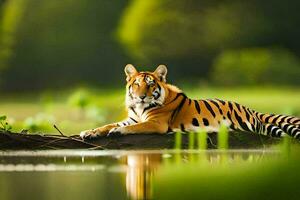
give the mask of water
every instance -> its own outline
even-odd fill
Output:
[[[21,199],[35,200],[70,199],[114,199],[149,199],[153,198],[153,181],[162,166],[167,164],[172,166],[179,162],[183,163],[187,163],[195,162],[200,159],[204,159],[211,163],[218,163],[225,159],[229,163],[242,160],[246,161],[257,162],[262,159],[278,155],[278,152],[269,150],[241,150],[225,151],[211,150],[207,151],[189,150],[158,150],[136,151],[116,151],[112,150],[106,151],[67,150],[59,151],[0,151],[0,199],[10,200]]]

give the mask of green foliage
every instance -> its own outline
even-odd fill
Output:
[[[207,148],[207,132],[204,130],[199,130],[201,131],[197,132],[198,148],[200,150],[206,150]]]
[[[107,113],[105,110],[100,108],[100,106],[93,105],[89,105],[91,106],[88,106],[85,113],[86,113],[87,118],[98,123],[105,123],[106,119]]]
[[[300,29],[299,22],[299,0],[274,0],[271,7],[269,2],[256,0],[249,1],[237,0],[214,1],[208,0],[147,0],[117,1],[97,0],[81,1],[41,0],[6,0],[1,2],[0,37],[0,54],[1,88],[11,92],[17,90],[22,91],[26,90],[52,88],[68,88],[83,83],[104,87],[114,87],[124,83],[123,68],[126,62],[133,62],[147,70],[154,67],[159,63],[164,63],[171,67],[170,80],[179,80],[198,81],[207,80],[209,74],[212,70],[212,62],[215,56],[224,50],[273,46],[285,47],[299,55],[300,46],[298,38]]]
[[[6,68],[9,60],[11,57],[15,49],[14,49],[16,42],[16,38],[15,38],[17,30],[19,26],[24,13],[24,6],[26,5],[25,0],[15,0],[13,1],[5,2],[2,9],[2,6],[0,10],[0,12],[3,8],[3,13],[1,13],[0,17],[3,16],[0,19],[0,69],[2,68]],[[2,4],[1,1],[0,4]]]
[[[219,130],[218,135],[218,148],[223,150],[228,149],[228,128],[223,124],[222,124]]]
[[[72,87],[69,83],[76,84],[86,82],[93,84],[98,83],[110,85],[112,80],[118,83],[122,82],[120,78],[123,74],[116,74],[115,71],[122,71],[124,64],[124,56],[119,44],[115,40],[112,35],[122,9],[127,1],[123,0],[119,1],[93,0],[86,1],[34,0],[7,0],[3,6],[3,11],[0,16],[2,20],[0,23],[0,29],[5,28],[6,32],[0,35],[0,40],[5,41],[5,45],[0,42],[0,51],[5,59],[0,59],[6,67],[1,77],[3,80],[2,87],[10,91],[28,89],[61,88]],[[111,75],[107,77],[107,72]]]
[[[43,132],[51,130],[54,123],[55,123],[55,118],[52,116],[44,113],[40,113],[33,117],[29,117],[24,120],[23,125],[23,129],[27,130],[30,132],[35,133],[39,131]]]
[[[262,31],[262,27],[266,28],[264,22],[258,13],[255,17],[249,10],[249,8],[254,8],[255,4],[247,3],[240,1],[235,1],[217,2],[192,0],[188,2],[179,0],[134,0],[127,8],[121,21],[119,32],[120,39],[130,50],[135,56],[146,59],[161,59],[179,57],[184,57],[189,58],[191,54],[198,54],[212,52],[228,46],[235,46],[242,42],[246,43],[250,34],[254,37],[253,32],[258,32]],[[247,25],[248,29],[244,29]]]
[[[231,50],[227,50],[220,54],[216,59],[214,63],[214,70],[211,75],[214,82],[220,85],[232,85],[236,86],[247,85],[254,85],[259,84],[276,85],[280,84],[287,85],[300,85],[300,62],[298,58],[292,53],[285,49],[251,48],[252,49]]]
[[[78,89],[80,90],[77,90],[69,96],[68,102],[72,105],[81,109],[85,109],[89,104],[91,101],[91,96],[88,91],[83,89]]]
[[[188,149],[195,149],[195,141],[196,137],[195,139],[195,133],[194,132],[190,132],[189,135],[189,140]]]
[[[184,76],[191,76],[199,78],[203,78],[207,77],[207,73],[212,71],[211,64],[214,56],[227,49],[246,47],[265,46],[277,45],[280,46],[295,46],[294,42],[299,29],[295,17],[299,16],[299,12],[292,7],[298,3],[294,0],[287,0],[289,2],[275,1],[271,8],[267,3],[260,1],[244,1],[240,0],[228,1],[206,1],[192,0],[188,1],[176,0],[133,0],[126,9],[120,23],[118,31],[118,35],[121,42],[126,47],[133,58],[142,63],[153,64],[159,62],[164,62],[172,67],[172,69]],[[290,14],[283,12],[283,8],[289,8],[286,10],[292,10]],[[288,27],[288,31],[283,31],[281,27]]]
[[[6,131],[6,132],[11,130],[12,128],[12,126],[5,120],[7,120],[7,116],[3,115],[1,116],[0,117],[0,130],[2,131]]]
[[[181,149],[182,143],[182,135],[181,134],[183,133],[179,132],[176,132],[175,135],[175,143],[174,148],[178,150]]]
[[[238,199],[266,199],[266,196],[271,199],[298,199],[300,193],[297,188],[300,177],[298,170],[300,166],[299,158],[295,158],[287,161],[281,159],[268,161],[268,160],[261,161],[262,157],[254,159],[258,159],[262,162],[253,163],[253,156],[249,156],[248,160],[241,162],[244,160],[238,160],[232,165],[233,159],[229,165],[208,164],[200,163],[194,163],[175,165],[170,164],[161,168],[155,180],[154,187],[154,199],[223,199],[229,199],[233,200]]]
[[[298,199],[300,192],[297,188],[300,175],[298,171],[300,165],[299,152],[300,154],[299,142],[291,145],[289,137],[283,139],[284,140],[279,151],[273,151],[269,149],[254,152],[245,150],[243,153],[241,150],[223,151],[218,153],[214,151],[200,151],[199,156],[196,160],[192,157],[182,153],[180,157],[176,155],[162,166],[155,176],[153,192],[153,199],[229,199],[233,200],[238,199],[265,199],[267,195],[271,199]]]

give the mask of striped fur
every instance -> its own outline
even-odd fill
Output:
[[[139,72],[131,65],[125,66],[125,72],[127,76],[126,97],[126,105],[128,112],[128,119],[121,122],[106,125],[95,129],[81,132],[81,137],[85,138],[106,135],[110,133],[132,134],[139,133],[166,133],[170,131],[180,131],[184,132],[197,131],[201,129],[205,129],[209,132],[216,132],[222,124],[227,125],[230,130],[238,130],[261,134],[276,137],[287,135],[300,139],[300,118],[291,116],[268,114],[259,113],[244,106],[234,102],[217,99],[212,99],[194,100],[189,98],[180,90],[176,87],[166,83],[167,68],[161,64],[154,72]]]

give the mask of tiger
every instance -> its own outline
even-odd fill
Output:
[[[167,68],[165,65],[159,65],[154,72],[138,72],[136,68],[131,64],[127,64],[124,69],[126,76],[126,93],[125,102],[128,117],[122,121],[106,125],[95,129],[82,131],[79,136],[83,139],[89,139],[108,135],[145,134],[150,133],[165,134],[171,132],[196,132],[202,130],[209,132],[218,132],[219,128],[224,125],[231,131],[242,131],[276,137],[280,137],[288,135],[298,139],[300,138],[300,118],[292,116],[288,116],[277,114],[264,114],[234,102],[217,99],[207,99],[195,100],[188,97],[177,87],[166,82]]]

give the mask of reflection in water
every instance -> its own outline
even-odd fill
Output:
[[[156,175],[162,166],[174,167],[178,164],[189,165],[189,163],[209,164],[214,165],[225,163],[259,162],[263,159],[269,158],[279,154],[273,151],[265,151],[261,150],[251,151],[212,151],[182,150],[177,151],[171,150],[164,150],[160,151],[55,151],[47,152],[43,151],[39,152],[0,152],[0,199],[47,199],[118,199],[151,199],[153,196],[153,183]],[[14,190],[18,188],[17,192]]]
[[[243,151],[234,151],[230,152],[216,151],[174,151],[167,154],[159,153],[138,153],[131,155],[132,154],[127,155],[126,187],[127,194],[130,199],[151,199],[153,196],[153,183],[155,175],[161,166],[166,165],[171,166],[175,166],[180,163],[185,164],[194,163],[215,165],[220,164],[228,164],[248,162],[252,163],[261,161],[265,156],[270,157],[270,155],[279,155],[275,152],[271,151],[251,151],[247,152]]]
[[[149,154],[151,155],[143,154],[137,154],[135,155],[128,155],[127,158],[127,164],[128,166],[126,174],[126,188],[128,196],[133,199],[149,199],[152,197],[153,179],[154,174],[156,169],[159,165],[161,162],[161,155],[159,154]]]

